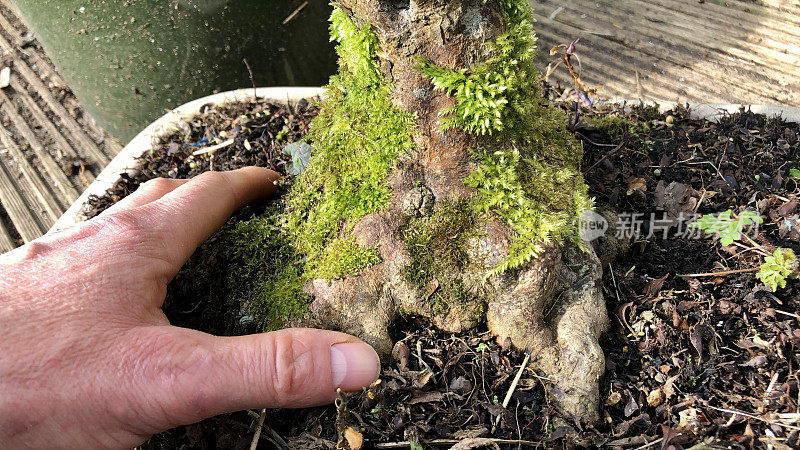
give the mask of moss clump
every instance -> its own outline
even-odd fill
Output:
[[[456,105],[441,112],[444,117],[441,123],[443,129],[458,128],[470,133],[482,135],[492,135],[506,131],[516,134],[515,130],[526,128],[525,122],[531,114],[527,107],[531,103],[537,103],[540,98],[540,89],[538,85],[538,76],[532,62],[535,52],[536,38],[532,31],[530,6],[525,1],[500,0],[507,30],[492,44],[497,54],[487,62],[457,71],[440,67],[423,60],[417,69],[430,78],[435,88],[455,97]]]
[[[279,202],[263,213],[225,227],[222,231],[221,240],[225,249],[225,262],[229,268],[226,282],[228,299],[234,304],[244,306],[248,314],[257,319],[260,328],[268,331],[283,328],[287,321],[302,319],[307,313],[308,296],[302,292],[303,276],[303,268],[292,250],[287,233],[279,224],[279,218],[283,203]]]
[[[479,191],[472,204],[476,211],[497,216],[515,231],[507,259],[489,272],[488,276],[521,266],[539,254],[544,243],[570,241],[582,246],[578,231],[578,217],[582,211],[592,207],[580,170],[582,151],[580,145],[564,128],[565,116],[563,112],[547,106],[541,98],[538,82],[539,74],[533,65],[536,41],[531,24],[532,10],[527,0],[499,0],[507,30],[492,45],[497,53],[488,62],[458,71],[442,68],[425,61],[418,70],[430,77],[435,87],[454,97],[457,104],[443,112],[442,128],[459,128],[469,133],[492,136],[505,147],[499,151],[479,149],[474,152],[481,163],[479,169],[464,181]]]
[[[540,159],[524,158],[518,148],[492,153],[480,152],[476,155],[481,162],[480,168],[464,181],[470,186],[477,188],[478,192],[473,201],[473,207],[482,212],[495,214],[509,225],[515,232],[506,259],[486,274],[490,276],[522,265],[538,255],[542,250],[542,245],[554,240],[561,242],[567,239],[582,246],[578,233],[578,216],[581,211],[592,207],[591,201],[586,198],[586,188],[580,177],[576,177],[574,172],[568,169],[556,170]]]
[[[434,279],[446,277],[463,272],[470,263],[470,255],[468,249],[468,240],[476,235],[477,217],[469,203],[465,201],[454,202],[441,201],[429,217],[404,217],[399,232],[399,239],[405,243],[411,257],[411,263],[403,268],[403,274],[411,284],[424,290]]]
[[[359,272],[367,267],[381,262],[381,258],[375,249],[369,248],[365,249],[357,245],[352,238],[346,238],[342,239],[336,239],[328,243],[323,252],[320,256],[321,260],[318,264],[313,264],[317,267],[311,276],[313,278],[322,278],[330,280],[342,278],[346,275]]]
[[[438,204],[429,217],[404,217],[398,233],[401,241],[405,243],[411,258],[410,263],[401,270],[407,281],[429,297],[435,313],[440,314],[452,307],[456,307],[475,296],[467,290],[462,280],[462,273],[475,269],[479,264],[469,252],[469,241],[478,234],[479,219],[468,201],[453,202],[443,201]]]
[[[358,28],[345,13],[337,8],[331,18],[331,37],[339,42],[340,70],[327,87],[328,98],[321,106],[319,114],[312,122],[307,139],[314,149],[308,168],[294,180],[281,206],[236,225],[228,234],[231,245],[230,296],[246,306],[247,313],[257,318],[265,329],[279,328],[288,319],[301,317],[307,313],[307,297],[301,289],[304,284],[316,278],[337,279],[356,273],[381,261],[376,249],[361,248],[350,238],[343,237],[359,219],[386,206],[392,194],[386,180],[400,157],[414,150],[415,117],[391,105],[390,86],[379,69],[376,55],[378,39],[368,27]]]
[[[375,251],[356,251],[351,241],[348,263],[333,263],[332,258],[343,244],[339,239],[342,232],[347,231],[361,218],[386,206],[392,194],[386,180],[401,156],[414,150],[415,117],[391,105],[389,85],[378,67],[376,52],[378,44],[376,36],[368,27],[358,28],[343,11],[336,9],[331,17],[331,36],[339,41],[340,73],[332,78],[328,88],[328,97],[314,121],[308,138],[315,148],[309,167],[297,180],[288,198],[284,225],[292,232],[292,242],[297,252],[306,259],[305,279],[321,275],[339,277],[352,273],[377,262]]]

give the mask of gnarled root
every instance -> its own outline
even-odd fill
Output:
[[[600,262],[593,251],[584,252],[574,247],[568,247],[562,252],[550,249],[520,275],[516,285],[488,305],[487,322],[490,329],[500,340],[509,337],[516,346],[527,349],[531,354],[535,367],[552,380],[550,395],[564,413],[592,422],[599,420],[599,380],[605,369],[605,359],[598,340],[609,324],[601,287],[602,272]]]

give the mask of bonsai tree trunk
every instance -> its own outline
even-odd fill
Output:
[[[392,350],[389,327],[400,315],[421,315],[445,330],[457,332],[485,323],[501,342],[507,340],[530,352],[536,368],[552,380],[550,395],[565,413],[591,422],[599,418],[598,380],[604,369],[604,357],[597,340],[608,322],[605,304],[600,291],[601,266],[593,250],[578,237],[578,217],[591,206],[580,171],[581,147],[564,128],[565,115],[543,104],[538,87],[538,74],[532,64],[534,41],[528,0],[339,0],[332,17],[331,34],[339,41],[340,73],[332,78],[327,98],[309,136],[316,153],[287,196],[285,212],[279,222],[294,253],[296,271],[273,276],[286,289],[268,288],[264,297],[272,300],[299,284],[312,299],[309,310],[317,324],[359,335],[387,357]]]

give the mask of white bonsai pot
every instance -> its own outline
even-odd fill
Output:
[[[270,87],[272,88],[244,89],[216,94],[198,99],[176,108],[151,124],[135,137],[109,164],[96,178],[95,180],[59,219],[49,231],[55,231],[67,228],[86,219],[82,212],[83,206],[91,195],[102,196],[118,181],[122,173],[137,168],[139,157],[153,148],[154,143],[176,131],[176,124],[200,113],[202,107],[210,104],[220,106],[237,102],[253,101],[256,95],[258,100],[279,104],[320,97],[324,94],[324,89],[315,87]]]
[[[159,138],[168,136],[176,130],[176,123],[198,114],[204,105],[226,105],[234,102],[251,101],[256,94],[259,100],[280,104],[323,96],[325,89],[313,87],[274,87],[272,88],[244,89],[211,95],[188,103],[171,111],[153,123],[133,139],[111,162],[98,176],[95,180],[53,226],[50,231],[62,230],[86,219],[82,212],[83,206],[91,195],[103,196],[118,181],[122,173],[137,168],[139,156],[153,148],[153,143],[158,142]],[[738,112],[743,105],[735,104],[688,104],[692,117],[713,120],[724,114]],[[744,106],[751,111],[771,116],[780,116],[789,121],[800,122],[800,108],[758,105]],[[673,102],[658,102],[660,112],[669,111],[681,105]],[[627,105],[638,105],[639,101],[628,100]],[[613,100],[612,103],[626,103],[626,100]]]

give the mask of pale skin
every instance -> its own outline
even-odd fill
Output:
[[[298,329],[241,337],[216,337],[196,331],[171,326],[161,309],[168,284],[191,254],[240,207],[274,194],[278,173],[258,168],[248,168],[226,173],[206,173],[192,180],[153,180],[97,218],[61,232],[52,233],[0,257],[0,448],[128,448],[142,443],[155,433],[222,413],[255,408],[291,408],[326,404],[336,399],[336,388],[352,392],[375,381],[379,373],[379,360],[372,348],[352,336],[329,331]]]

